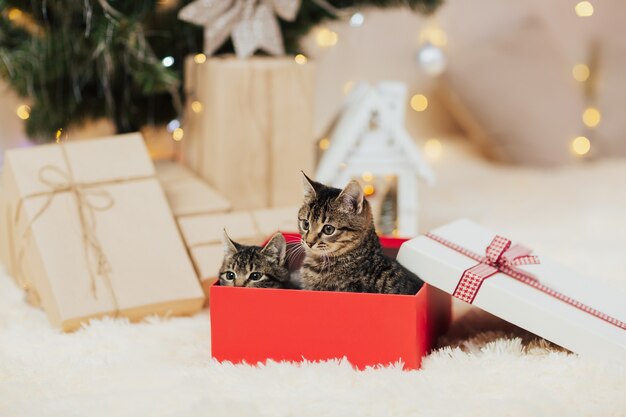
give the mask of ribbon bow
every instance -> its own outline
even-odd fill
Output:
[[[514,267],[521,265],[540,264],[539,257],[530,255],[531,250],[519,244],[511,245],[511,241],[501,236],[496,236],[486,249],[486,255],[482,256],[433,233],[426,233],[427,237],[480,263],[464,271],[453,293],[453,296],[472,304],[484,280],[499,272],[503,273],[516,280],[597,318],[622,329],[626,331],[626,323],[619,320],[594,308],[569,297],[541,284],[537,278],[531,274]]]
[[[294,20],[300,7],[301,0],[196,0],[181,9],[178,16],[181,20],[204,26],[204,53],[210,56],[231,36],[236,54],[240,58],[245,58],[250,56],[259,48],[272,55],[281,55],[285,54],[283,41],[278,21],[276,16],[288,21]]]
[[[85,260],[88,266],[92,295],[97,299],[96,275],[101,276],[112,295],[116,310],[119,310],[108,274],[111,270],[110,265],[103,248],[96,234],[96,212],[110,209],[115,204],[112,196],[105,190],[91,187],[85,184],[78,183],[74,180],[65,147],[61,145],[62,154],[67,167],[67,172],[55,166],[47,165],[39,169],[39,181],[48,187],[48,191],[30,195],[21,199],[16,207],[15,222],[17,223],[21,210],[21,206],[26,198],[47,196],[45,203],[39,208],[26,227],[22,238],[26,240],[26,236],[30,231],[32,226],[37,220],[50,206],[55,196],[63,192],[69,192],[73,194],[76,202],[83,242]],[[20,273],[21,285],[29,292],[35,291]],[[22,264],[24,252],[23,246],[18,253],[18,266]],[[94,272],[94,262],[96,267]]]
[[[515,268],[515,266],[533,264],[540,264],[539,257],[530,255],[531,250],[519,244],[512,245],[512,241],[497,234],[486,249],[486,256],[477,259],[474,254],[462,248],[462,253],[479,261],[479,264],[465,271],[462,276],[452,295],[469,303],[473,302],[484,280],[499,272],[508,274],[521,275],[528,280],[536,280],[536,278],[527,272],[523,272]]]

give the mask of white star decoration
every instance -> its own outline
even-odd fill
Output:
[[[233,42],[235,52],[239,58],[245,58],[251,56],[256,50],[260,49],[272,55],[284,55],[284,46],[279,24],[276,16],[288,21],[293,21],[299,9],[301,0],[196,0],[179,11],[179,18],[184,21],[204,26],[204,53],[210,57],[230,36]]]

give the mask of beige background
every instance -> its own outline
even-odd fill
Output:
[[[573,9],[578,0],[528,0],[524,2],[508,0],[447,0],[434,17],[425,17],[406,10],[365,10],[365,25],[354,29],[344,22],[338,22],[328,25],[340,35],[336,46],[325,49],[319,48],[314,41],[315,31],[306,41],[308,55],[317,62],[316,135],[321,137],[341,105],[344,85],[350,81],[365,81],[374,82],[385,79],[401,80],[407,83],[412,94],[424,93],[431,99],[429,108],[425,112],[417,113],[409,110],[407,122],[410,131],[417,140],[453,133],[458,129],[434,96],[435,80],[422,72],[417,64],[416,57],[420,29],[427,25],[438,24],[448,33],[447,53],[452,54],[477,40],[497,34],[500,30],[528,14],[537,14],[545,20],[572,65],[585,59],[588,44],[593,37],[626,42],[626,4],[617,0],[594,1],[595,13],[591,18],[578,18]],[[24,141],[22,121],[18,119],[15,110],[22,101],[6,88],[5,83],[0,83],[0,127],[0,149],[18,145]]]

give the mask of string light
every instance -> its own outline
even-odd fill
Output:
[[[351,80],[345,83],[342,89],[344,95],[349,93],[352,89],[354,86],[355,82]]]
[[[162,59],[162,65],[165,67],[171,67],[174,63],[175,61],[173,57],[171,56],[167,56]]]
[[[176,129],[180,127],[180,121],[177,119],[172,119],[167,125],[167,129],[169,132],[173,132]]]
[[[28,105],[24,104],[21,104],[23,105],[18,106],[16,112],[18,117],[23,120],[27,120],[30,116],[30,113],[31,109]]]
[[[593,5],[588,1],[580,1],[575,7],[575,12],[577,16],[582,17],[589,17],[593,15],[594,11]]]
[[[308,62],[308,58],[304,55],[302,54],[298,54],[294,57],[294,61],[298,64],[303,65],[307,63]]]
[[[191,103],[191,107],[194,113],[199,113],[203,110],[203,106],[201,102],[196,100]]]
[[[371,184],[366,184],[363,189],[365,196],[369,196],[373,195],[375,191],[375,187]]]
[[[421,31],[418,38],[418,42],[421,44],[429,43],[435,46],[439,47],[443,47],[447,45],[448,40],[446,32],[439,28],[433,27],[429,27],[431,28],[426,28]]]
[[[319,147],[321,150],[325,150],[329,148],[330,144],[330,140],[327,138],[322,138],[319,142]]]
[[[579,156],[582,156],[586,154],[590,151],[591,145],[589,139],[583,136],[578,136],[573,140],[571,145],[573,153]]]
[[[586,82],[590,75],[590,71],[589,67],[585,64],[577,64],[573,67],[572,72],[572,74],[575,80],[579,82]]]
[[[349,22],[350,26],[355,27],[359,27],[363,25],[364,21],[364,16],[363,14],[359,12],[355,12],[350,18]]]
[[[427,140],[424,146],[424,152],[427,157],[432,160],[436,160],[440,158],[442,154],[443,150],[443,146],[439,140],[435,138],[430,138],[432,139]]]
[[[180,141],[183,139],[184,133],[183,129],[179,127],[172,132],[172,137],[174,141]]]
[[[10,8],[8,12],[8,16],[9,20],[16,20],[22,17],[22,12],[20,9],[14,8]]]
[[[338,35],[337,33],[326,28],[322,28],[317,31],[316,37],[316,42],[318,46],[326,48],[331,47],[337,44],[338,40]]]
[[[422,94],[417,94],[411,97],[410,104],[412,109],[418,112],[421,112],[427,109],[428,105],[428,100],[426,96]]]
[[[205,54],[201,53],[194,55],[194,62],[198,64],[201,64],[205,62],[207,58]]]
[[[61,137],[63,132],[63,128],[59,128],[56,132],[55,135],[55,139],[56,143],[60,143]]]
[[[374,178],[372,173],[368,171],[367,171],[362,174],[362,177],[365,182],[371,182],[373,179]]]
[[[583,113],[582,118],[585,125],[592,128],[597,126],[601,120],[601,115],[600,111],[596,108],[592,107],[588,107]]]

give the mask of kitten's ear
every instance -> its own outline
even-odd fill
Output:
[[[303,177],[302,177],[304,192],[304,198],[306,202],[312,201],[316,196],[319,189],[321,188],[322,184],[316,182],[312,180],[301,170]]]
[[[275,233],[269,241],[263,248],[261,252],[265,254],[274,259],[277,263],[282,265],[285,260],[286,250],[286,242],[284,236],[280,233]]]
[[[340,207],[346,211],[353,212],[360,214],[362,210],[364,197],[363,191],[359,183],[355,180],[351,180],[341,192],[337,199],[340,204]]]
[[[238,244],[231,239],[230,238],[227,233],[225,229],[224,228],[223,243],[224,253],[226,257],[227,257],[231,256],[238,252],[239,248],[239,244]]]

